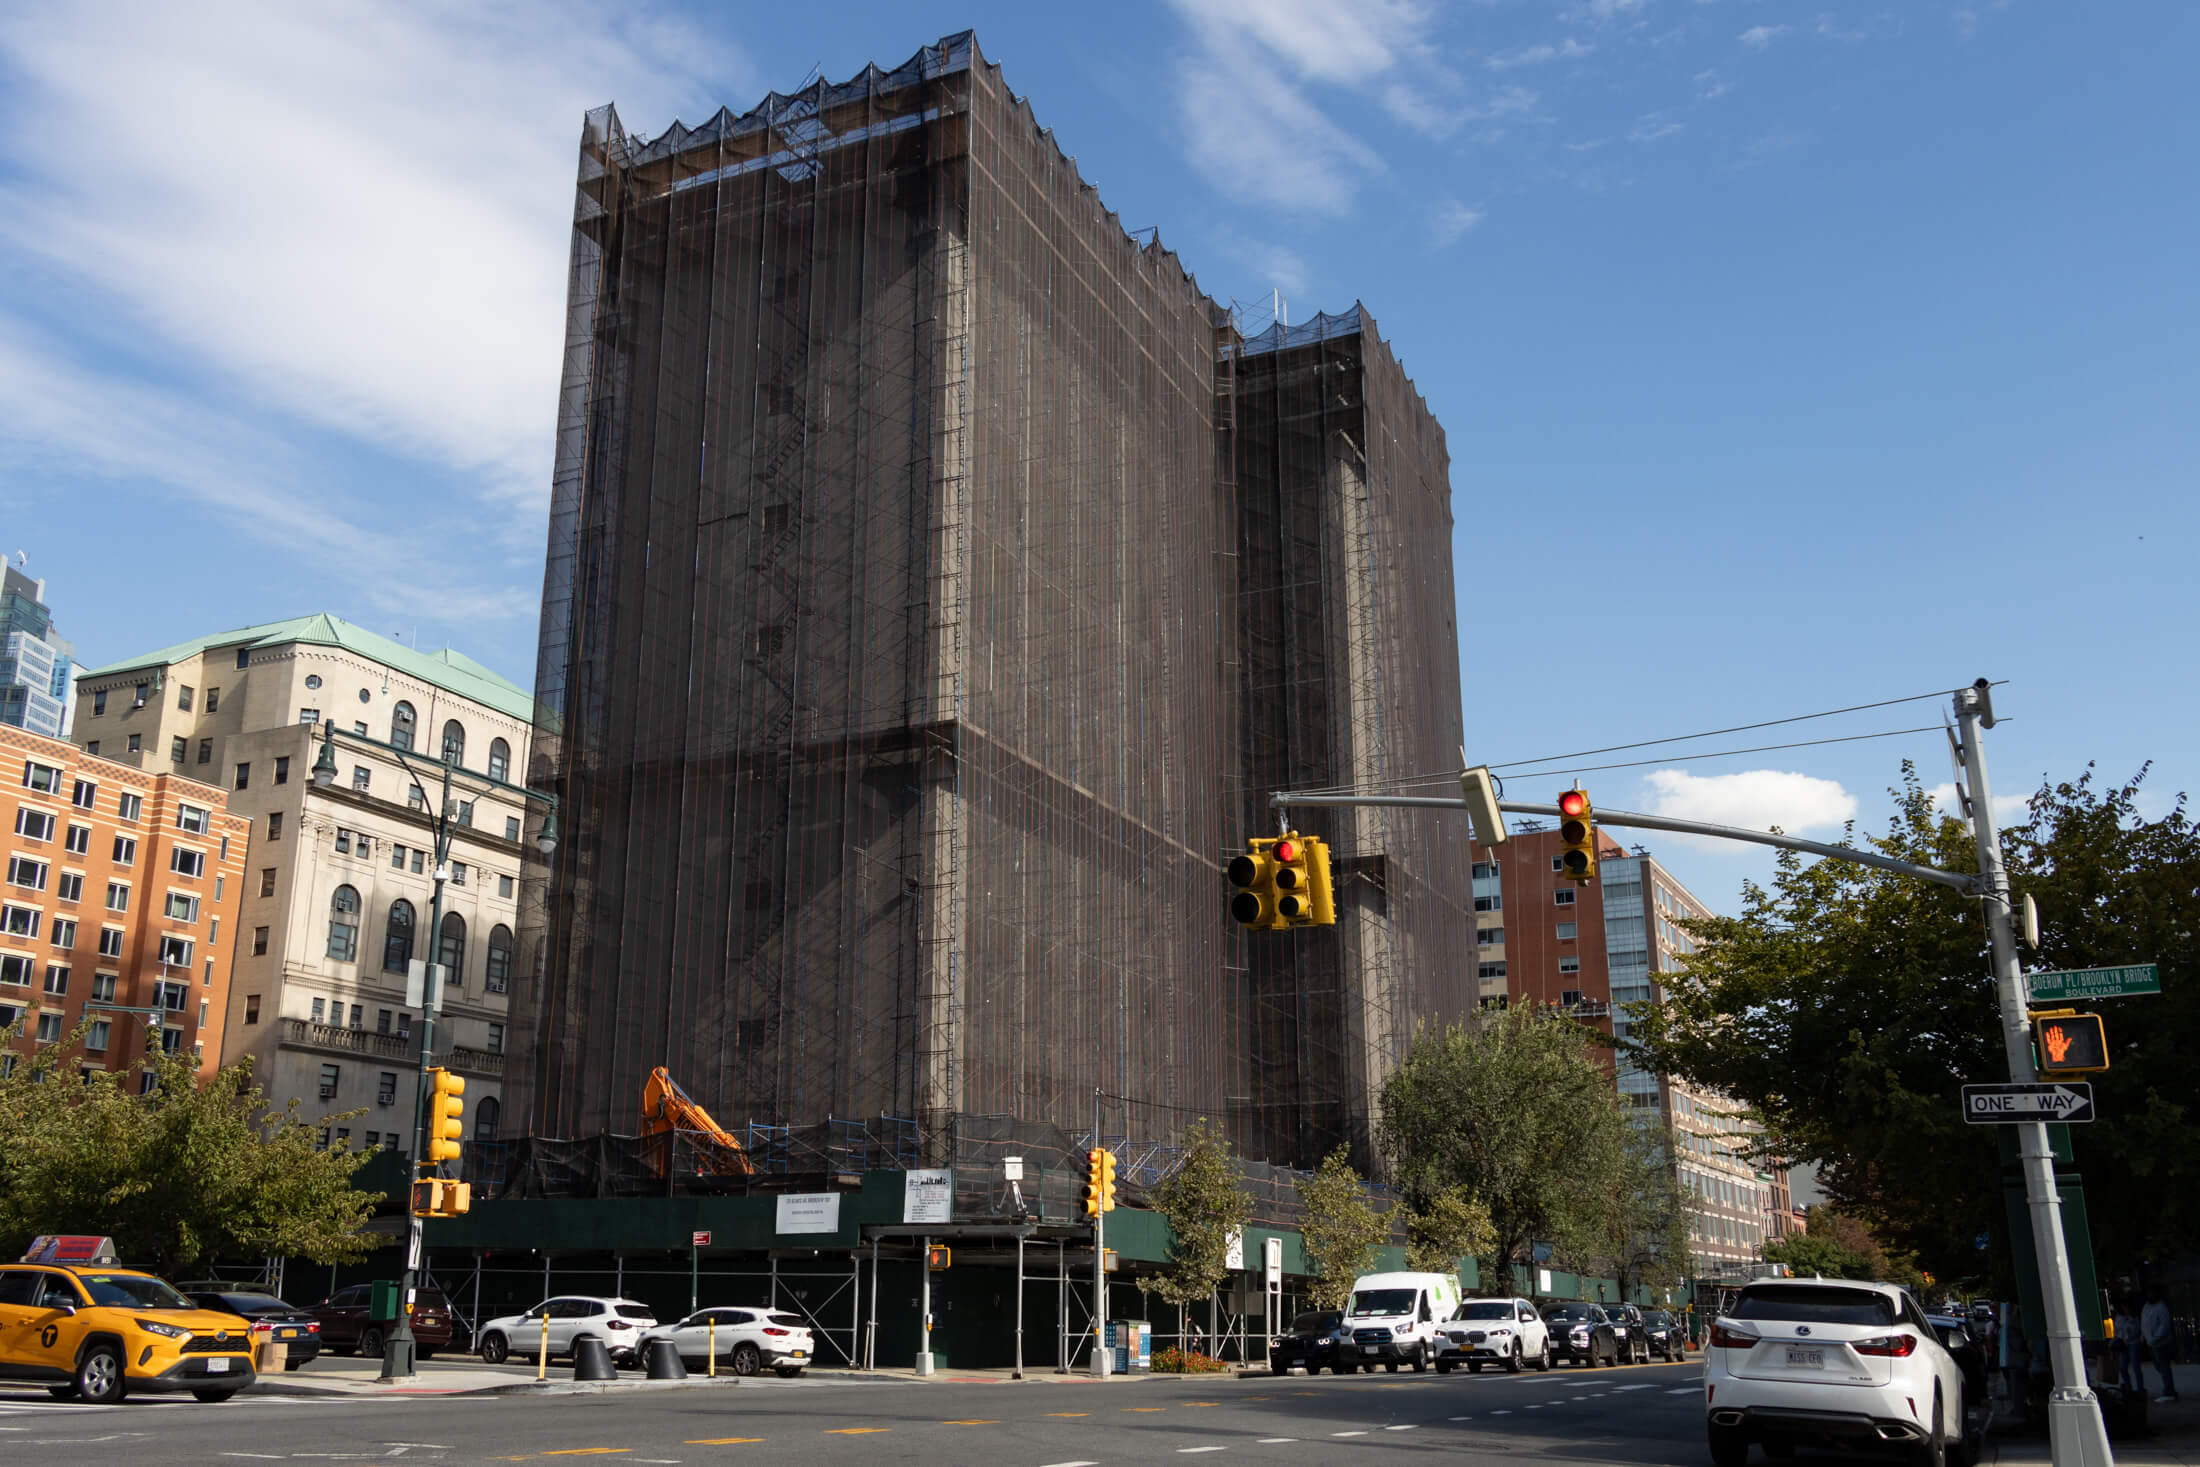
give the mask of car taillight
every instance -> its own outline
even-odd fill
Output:
[[[1856,1354],[1882,1357],[1905,1358],[1914,1353],[1918,1344],[1918,1337],[1911,1334],[1894,1334],[1850,1342],[1850,1347]]]
[[[1722,1322],[1714,1324],[1709,1342],[1713,1347],[1722,1348],[1748,1349],[1760,1342],[1761,1337],[1754,1332],[1735,1328]]]
[[[635,1328],[630,1322],[622,1319],[613,1319],[608,1322],[608,1328],[615,1330],[623,1330]]]
[[[766,1326],[762,1332],[769,1336],[785,1336],[791,1332],[785,1328],[770,1326]]]
[[[317,1334],[321,1325],[317,1322],[311,1322],[306,1327],[308,1332]]]
[[[266,1322],[259,1322],[251,1325],[250,1332],[254,1334],[267,1334],[272,1332],[273,1326]]]

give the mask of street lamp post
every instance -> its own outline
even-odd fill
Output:
[[[441,950],[444,889],[449,876],[449,855],[453,832],[451,792],[455,764],[447,758],[442,761],[441,789],[437,803],[429,816],[433,838],[433,890],[428,931],[431,961],[425,962],[421,998],[422,1014],[411,1153],[415,1167],[426,1153],[425,1130],[429,1098],[429,1072],[437,1055],[436,1032],[440,1002]],[[415,1375],[416,1343],[410,1324],[411,1301],[425,1262],[422,1218],[413,1206],[411,1179],[408,1175],[405,1202],[407,1223],[405,1263],[401,1278],[398,1315],[384,1343],[383,1380],[407,1379]],[[332,785],[338,772],[333,749],[338,734],[332,721],[324,723],[324,741],[312,771],[315,784],[323,789]],[[554,852],[558,836],[553,796],[521,789],[521,796],[550,806],[536,843],[545,856]],[[395,757],[415,788],[425,788],[423,780],[401,748],[367,740]]]

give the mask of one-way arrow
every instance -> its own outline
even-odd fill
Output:
[[[2091,1085],[2083,1083],[2034,1084],[1975,1085],[1963,1087],[1964,1119],[1973,1124],[2015,1124],[2048,1121],[2067,1123],[2090,1123],[2094,1118]]]

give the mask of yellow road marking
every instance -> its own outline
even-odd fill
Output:
[[[998,1420],[980,1419],[945,1420],[942,1424],[957,1425],[976,1425],[999,1424]]]
[[[1209,1401],[1195,1401],[1193,1402],[1185,1402],[1179,1404],[1187,1408],[1192,1408],[1215,1407],[1221,1403]]]
[[[1045,1413],[1050,1417],[1065,1418],[1089,1416],[1090,1413],[1084,1412],[1057,1412],[1055,1413]]]
[[[1165,1411],[1168,1408],[1154,1407],[1132,1407],[1128,1408],[1122,1408],[1126,1411],[1140,1413],[1153,1413]]]
[[[841,1428],[837,1429],[828,1429],[825,1434],[871,1434],[888,1432],[890,1428]]]
[[[601,1455],[632,1451],[632,1448],[618,1447],[593,1447],[589,1448],[565,1449],[546,1451],[540,1454],[546,1456],[581,1455]]]
[[[734,1438],[704,1439],[694,1439],[683,1444],[718,1445],[756,1443],[761,1442],[765,1439],[755,1438],[732,1437]]]

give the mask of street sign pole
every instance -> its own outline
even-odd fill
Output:
[[[2055,1467],[2111,1467],[2113,1459],[2096,1395],[2088,1388],[2047,1124],[2038,1120],[2021,1126],[2018,1137],[2047,1325],[2054,1386],[2049,1403],[2050,1450]],[[2001,854],[1979,732],[1991,716],[1985,680],[1954,695],[1967,783],[2005,1045],[2012,1083],[2035,1084],[2025,984],[2015,943],[2009,882]]]

